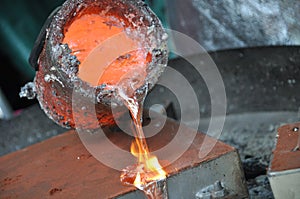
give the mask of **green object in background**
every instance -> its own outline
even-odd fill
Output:
[[[146,0],[145,2],[147,3],[159,18],[160,19],[162,23],[165,28],[169,28],[169,26],[167,22],[166,7],[166,0]],[[171,52],[169,54],[169,59],[176,58],[177,56],[177,55]],[[172,49],[172,43],[169,43],[169,48]]]
[[[147,3],[159,18],[161,21],[164,27],[167,28],[167,23],[165,11],[165,0],[146,0],[145,2]]]
[[[29,55],[33,46],[35,40],[42,26],[48,15],[54,8],[63,3],[63,0],[50,1],[30,0],[1,0],[0,13],[0,24],[1,32],[0,30],[1,53],[9,57],[14,66],[22,73],[25,79],[29,80],[33,79],[35,73],[33,68],[29,65],[28,61]]]

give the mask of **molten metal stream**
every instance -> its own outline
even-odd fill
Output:
[[[143,104],[145,97],[147,93],[145,93],[142,99],[138,100],[135,96],[131,98],[126,95],[122,89],[118,90],[118,95],[122,98],[124,103],[130,111],[132,117],[135,135],[135,139],[132,143],[131,148],[131,152],[138,160],[136,165],[130,166],[123,170],[121,177],[121,182],[126,185],[132,185],[143,191],[149,199],[167,199],[166,178],[166,173],[163,169],[158,160],[156,156],[152,155],[149,151],[147,143],[143,132],[142,125],[142,120]]]
[[[143,191],[149,199],[158,198],[167,198],[166,185],[166,173],[159,163],[157,158],[149,152],[148,146],[142,128],[142,122],[143,102],[147,92],[144,93],[142,97],[137,98],[134,94],[139,87],[145,84],[146,70],[147,64],[152,60],[152,56],[147,50],[140,47],[143,42],[130,39],[124,32],[124,27],[118,26],[118,19],[107,16],[102,16],[94,14],[86,14],[75,20],[65,31],[64,43],[67,43],[80,62],[78,77],[94,86],[103,84],[115,87],[118,96],[128,108],[131,114],[133,122],[135,139],[131,147],[131,152],[137,159],[137,164],[124,169],[121,175],[121,182],[126,185],[134,186]],[[117,59],[115,56],[116,52],[121,52],[120,49],[126,50],[125,54],[118,54]],[[132,49],[127,52],[126,49]]]

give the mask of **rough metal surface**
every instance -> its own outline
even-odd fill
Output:
[[[186,34],[197,40],[207,51],[215,50],[236,48],[243,47],[277,45],[300,45],[300,24],[298,19],[300,18],[300,2],[291,0],[267,0],[263,1],[259,0],[240,0],[236,1],[230,0],[223,1],[193,0],[167,0],[167,11],[170,28],[177,30]]]
[[[76,197],[77,198],[109,198],[128,193],[135,190],[135,188],[123,186],[120,182],[120,172],[105,166],[92,157],[83,146],[75,131],[71,131],[58,136],[33,146],[0,158],[0,198],[11,197],[33,198],[37,196],[45,198],[52,196],[54,198]],[[170,177],[175,175],[180,171],[184,171],[211,161],[214,159],[227,154],[233,153],[235,149],[219,141],[209,154],[203,158],[199,158],[199,147],[203,145],[204,134],[198,134],[190,148],[176,161],[167,167],[166,170]],[[160,133],[160,139],[149,139],[149,146],[154,147],[160,146],[161,144],[169,141],[172,129],[176,128],[177,124],[173,122],[168,121],[165,126],[163,132]],[[128,149],[133,138],[128,135],[120,132],[113,132],[108,134],[110,140],[117,141],[117,146]],[[241,172],[235,182],[242,183],[244,179]],[[118,154],[108,154],[115,159],[121,159]],[[187,134],[191,131],[185,127],[185,133]],[[214,139],[208,139],[207,143],[214,142]],[[238,189],[244,190],[242,186]],[[234,157],[238,158],[236,154]]]

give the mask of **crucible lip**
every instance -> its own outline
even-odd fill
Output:
[[[64,37],[64,29],[77,17],[89,13],[103,13],[116,16],[121,18],[127,26],[131,27],[137,24],[142,27],[138,27],[139,34],[143,36],[146,39],[145,44],[147,44],[150,52],[155,55],[147,67],[147,76],[145,82],[135,93],[142,93],[152,88],[157,81],[166,66],[168,58],[167,41],[163,38],[166,34],[161,23],[154,13],[141,1],[127,0],[119,0],[115,1],[101,0],[96,1],[90,0],[67,0],[54,16],[50,25],[47,31],[44,49],[44,55],[39,57],[39,63],[44,62],[43,67],[55,67],[57,75],[63,79],[67,78],[67,82],[73,86],[75,91],[84,92],[83,95],[99,96],[103,99],[97,99],[97,103],[108,102],[116,94],[115,89],[111,86],[104,84],[97,86],[93,86],[87,82],[80,79],[77,75],[80,63],[74,55],[71,55],[71,51],[66,44],[62,44]],[[133,14],[138,17],[129,19],[124,16],[129,14]],[[155,30],[149,33],[148,29],[155,28]],[[78,86],[88,89],[76,89],[77,85]],[[89,95],[87,91],[93,91]],[[64,63],[65,59],[68,62]]]

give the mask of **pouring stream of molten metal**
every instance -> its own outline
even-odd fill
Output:
[[[128,90],[134,91],[145,83],[146,72],[147,64],[152,60],[151,55],[148,51],[140,46],[140,42],[127,37],[124,31],[124,27],[119,26],[117,20],[109,16],[103,16],[96,14],[86,14],[73,21],[65,31],[65,36],[63,42],[68,44],[73,53],[81,63],[79,67],[78,77],[94,86],[105,84],[117,87],[119,97],[121,98],[129,110],[133,119],[135,138],[131,146],[131,152],[137,159],[137,165],[133,166],[131,171],[134,175],[130,175],[124,171],[121,176],[121,181],[125,184],[133,185],[142,190],[146,187],[148,183],[166,178],[166,173],[155,156],[150,153],[146,141],[142,128],[142,112],[143,100],[138,100],[131,94],[135,93]],[[133,88],[125,88],[122,82],[129,79],[136,82],[128,84]]]

